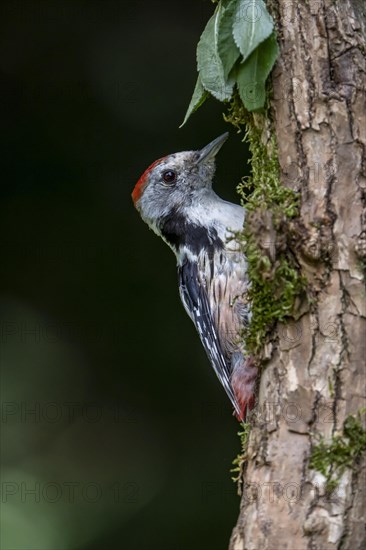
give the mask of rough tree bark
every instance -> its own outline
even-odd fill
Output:
[[[293,251],[309,284],[310,303],[296,312],[290,324],[277,326],[273,339],[273,352],[263,370],[260,384],[257,413],[253,417],[243,481],[243,493],[238,521],[231,538],[230,550],[336,549],[353,550],[366,548],[364,528],[365,510],[366,463],[364,455],[339,476],[337,488],[330,494],[326,492],[324,476],[309,467],[310,458],[320,435],[329,443],[336,434],[342,434],[345,420],[365,406],[365,293],[361,265],[365,260],[366,176],[365,172],[366,128],[365,95],[365,14],[362,0],[279,0],[268,4],[277,26],[280,56],[273,73],[274,96],[272,106],[283,184],[301,193],[300,220],[297,224],[298,244]]]

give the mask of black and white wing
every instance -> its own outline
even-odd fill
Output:
[[[209,359],[218,377],[233,405],[239,417],[241,413],[239,405],[235,397],[231,383],[231,366],[224,357],[216,329],[214,323],[211,311],[205,282],[201,279],[198,267],[197,262],[185,259],[184,263],[178,267],[179,287],[181,299],[188,314],[194,323],[199,334],[202,343]]]

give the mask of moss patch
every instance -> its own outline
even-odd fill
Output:
[[[244,466],[246,462],[247,458],[247,450],[249,438],[250,430],[250,422],[242,423],[243,430],[237,434],[240,436],[241,447],[241,451],[232,463],[234,467],[229,471],[233,474],[232,479],[237,485],[238,494],[241,495],[242,494],[243,472]]]
[[[224,118],[241,132],[243,125],[247,128],[243,141],[248,142],[251,155],[250,163],[252,170],[251,176],[243,178],[237,189],[247,213],[244,231],[237,235],[248,261],[248,273],[251,284],[248,296],[251,306],[252,317],[250,325],[244,335],[247,350],[254,355],[258,355],[268,335],[276,321],[283,321],[291,314],[296,298],[305,286],[305,280],[300,273],[294,257],[290,254],[288,246],[290,237],[289,222],[298,215],[299,197],[294,191],[282,185],[280,179],[280,171],[275,137],[270,127],[269,108],[262,114],[247,112],[239,97],[235,95]]]
[[[348,416],[344,424],[343,435],[338,435],[333,437],[330,443],[326,443],[322,437],[318,444],[313,447],[309,467],[318,471],[325,476],[327,491],[331,492],[337,487],[339,479],[347,468],[352,468],[354,464],[365,450],[366,444],[366,431],[362,425],[361,420],[361,412],[357,417],[353,416]]]

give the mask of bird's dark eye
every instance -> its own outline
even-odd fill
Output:
[[[162,176],[165,183],[170,184],[174,183],[176,180],[176,172],[172,170],[168,170],[163,172]]]

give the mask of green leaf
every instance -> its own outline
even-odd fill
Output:
[[[209,93],[203,88],[201,80],[199,74],[197,80],[195,87],[191,100],[182,123],[179,127],[180,128],[186,123],[188,119],[191,115],[193,113],[202,105],[209,95]]]
[[[222,102],[231,98],[233,90],[234,80],[230,78],[226,79],[224,68],[219,52],[220,22],[225,13],[226,8],[220,1],[213,15],[208,22],[200,38],[197,48],[197,64],[203,87],[216,98]],[[221,50],[225,52],[226,59],[233,56],[228,56],[226,41],[221,40]]]
[[[237,0],[230,0],[221,12],[221,16],[219,20],[218,39],[218,53],[223,66],[225,80],[227,81],[229,74],[238,58],[240,55],[240,51],[234,40],[232,31],[234,15],[237,3]]]
[[[270,36],[273,30],[273,22],[272,18],[268,12],[265,4],[263,0],[239,0],[236,7],[233,24],[233,35],[236,43],[245,61],[249,56],[258,46],[261,43]]]
[[[273,33],[269,38],[260,44],[250,56],[243,64],[239,64],[236,76],[239,93],[241,100],[248,111],[254,111],[264,107],[266,94],[265,91],[265,82],[278,56],[279,51],[275,35]]]

